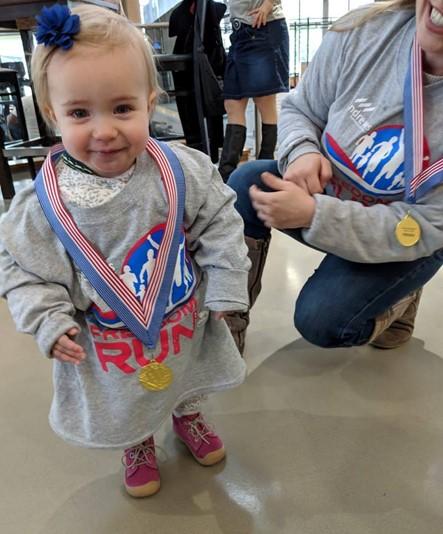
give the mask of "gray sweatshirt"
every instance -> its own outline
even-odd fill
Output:
[[[413,204],[404,203],[403,89],[415,27],[415,17],[412,11],[404,10],[393,13],[385,13],[369,21],[359,28],[344,32],[328,32],[298,87],[283,101],[279,124],[279,168],[283,174],[289,163],[307,152],[322,152],[332,163],[334,177],[323,195],[315,195],[316,211],[310,228],[302,231],[304,239],[310,244],[320,249],[352,261],[373,263],[401,261],[409,261],[428,256],[443,246],[443,185],[436,187]],[[426,145],[425,157],[429,164],[443,157],[442,133],[443,129],[443,79],[431,79],[424,88],[425,128]],[[408,248],[401,245],[394,234],[397,223],[409,212],[420,224],[423,235],[417,244]]]
[[[246,24],[252,25],[252,17],[248,14],[253,10],[259,8],[263,4],[263,0],[229,0],[230,18],[231,20],[236,19]],[[281,2],[281,0],[273,0],[273,8],[268,17],[267,22],[271,22],[271,21],[285,18]]]
[[[5,296],[18,330],[34,336],[42,352],[48,356],[56,339],[75,325],[81,329],[76,341],[85,348],[87,358],[78,366],[54,360],[54,395],[50,413],[50,423],[55,432],[70,442],[95,447],[125,447],[136,444],[155,432],[177,404],[197,394],[204,394],[240,384],[244,378],[245,367],[224,321],[216,321],[208,310],[247,309],[248,301],[246,286],[249,266],[241,221],[233,206],[234,194],[223,182],[207,157],[180,144],[173,147],[181,163],[186,179],[186,201],[182,244],[186,242],[186,259],[175,273],[176,286],[169,305],[169,313],[164,319],[156,349],[149,352],[127,328],[117,328],[111,311],[75,266],[49,225],[31,185],[16,196],[9,211],[0,221],[0,295]],[[124,281],[140,293],[149,250],[158,246],[160,229],[166,218],[168,207],[158,168],[146,153],[137,160],[134,174],[122,191],[102,205],[92,208],[82,208],[66,204],[80,230],[100,251]],[[139,382],[138,373],[153,358],[158,358],[172,370],[175,379],[167,389],[155,392],[144,389]],[[188,293],[179,294],[183,287]]]

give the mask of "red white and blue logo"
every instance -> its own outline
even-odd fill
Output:
[[[164,235],[165,225],[161,224],[150,231],[133,246],[128,253],[123,263],[119,277],[141,303],[145,294],[153,272],[161,241]],[[181,232],[179,246],[169,298],[166,306],[165,315],[168,315],[185,302],[192,296],[196,283],[196,277],[186,249],[185,234]],[[102,310],[94,304],[91,310],[96,322],[108,328],[126,328],[115,312]]]
[[[374,196],[397,196],[405,192],[404,145],[404,129],[402,125],[386,125],[367,133],[358,140],[350,157],[344,151],[330,134],[326,133],[325,138],[325,146],[327,153],[331,160],[344,176],[354,183],[360,190]],[[429,160],[429,152],[425,146],[424,160]]]

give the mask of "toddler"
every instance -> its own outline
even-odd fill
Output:
[[[224,444],[202,417],[201,404],[208,393],[240,385],[246,369],[222,317],[224,311],[248,309],[246,286],[249,266],[241,221],[234,208],[234,194],[223,182],[207,156],[179,144],[167,145],[149,138],[149,121],[159,89],[153,56],[140,31],[121,15],[91,5],[70,9],[57,5],[43,9],[38,19],[37,42],[32,61],[32,76],[39,107],[47,123],[60,132],[62,144],[52,149],[34,183],[18,194],[0,224],[0,295],[5,296],[18,329],[34,336],[42,353],[54,359],[54,395],[49,418],[52,429],[65,440],[83,446],[124,449],[125,488],[135,498],[154,494],[160,487],[153,434],[171,414],[174,431],[201,465],[213,465],[225,456]]]

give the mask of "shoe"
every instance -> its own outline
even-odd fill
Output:
[[[219,171],[225,183],[227,182],[231,173],[237,168],[242,154],[246,139],[246,133],[247,131],[245,126],[236,124],[227,124],[222,152],[219,164]]]
[[[137,498],[150,496],[158,492],[160,488],[160,477],[155,455],[155,447],[153,437],[136,446],[126,449],[123,457],[122,462],[125,467],[125,488],[130,495]]]
[[[248,286],[249,306],[252,308],[261,290],[261,280],[266,261],[271,238],[270,234],[266,239],[254,239],[245,235],[245,242],[248,248],[248,256],[251,261],[251,268],[248,275]],[[244,352],[246,333],[249,322],[249,310],[245,312],[234,311],[225,313],[224,318],[229,328],[238,349],[242,356]]]
[[[373,340],[371,341],[371,345],[379,349],[392,349],[397,348],[409,341],[412,336],[418,307],[422,292],[422,288],[412,294],[412,299],[409,303],[405,311],[397,318]]]
[[[277,124],[268,124],[262,123],[262,132],[261,147],[258,155],[256,159],[267,159],[274,160],[274,153],[276,145],[277,139]]]
[[[242,356],[244,355],[246,335],[247,328],[250,322],[249,315],[249,310],[245,312],[236,311],[228,312],[224,312],[223,317],[228,326],[229,329],[238,350]]]
[[[211,466],[221,461],[225,456],[225,449],[221,440],[207,424],[200,413],[189,415],[178,417],[173,414],[173,427],[174,431],[179,438],[187,447],[196,460],[196,461],[205,466]]]

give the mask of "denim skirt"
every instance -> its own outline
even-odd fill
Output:
[[[264,96],[289,91],[289,38],[287,26],[285,19],[280,19],[269,22],[264,27],[254,28],[245,24],[240,24],[238,29],[233,31],[230,37],[231,43],[227,59],[224,81],[224,99],[241,99],[247,97]]]

